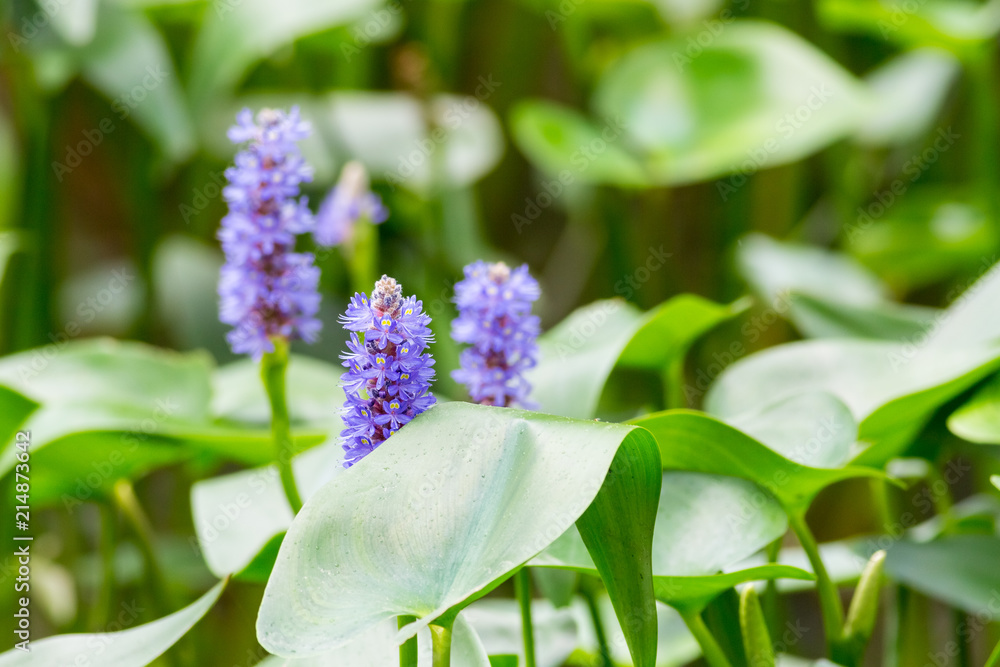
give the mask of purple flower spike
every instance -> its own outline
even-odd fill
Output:
[[[426,348],[433,338],[429,327],[430,317],[422,312],[422,302],[412,296],[404,299],[400,285],[392,278],[384,275],[375,285],[371,299],[364,294],[355,294],[341,320],[344,328],[352,332],[347,351],[341,358],[346,369],[342,382],[346,395],[343,418],[346,427],[341,433],[345,455],[344,467],[350,467],[376,448],[392,434],[436,402],[429,390],[434,376],[434,360]]]
[[[320,301],[318,290],[319,272],[310,253],[294,253],[296,235],[311,230],[313,222],[305,197],[298,199],[300,184],[311,180],[311,170],[302,158],[296,143],[310,133],[309,125],[300,119],[298,109],[294,106],[289,113],[268,109],[260,110],[255,121],[249,109],[242,110],[227,136],[236,143],[248,143],[235,157],[235,166],[225,171],[228,184],[222,192],[230,208],[218,233],[226,259],[219,280],[220,320],[235,327],[226,336],[234,353],[251,355],[255,360],[275,349],[271,337],[315,341],[321,326],[316,316]]]
[[[378,195],[370,191],[368,175],[365,169],[360,163],[352,161],[347,163],[342,170],[338,183],[333,187],[323,202],[317,215],[316,227],[313,233],[315,242],[319,245],[329,247],[338,246],[352,241],[355,224],[364,219],[373,224],[380,224],[388,218],[388,212]]]
[[[473,401],[484,405],[534,407],[527,399],[531,386],[524,377],[525,372],[537,363],[537,346],[535,342],[539,329],[539,318],[530,313],[532,304],[540,295],[539,284],[530,275],[526,264],[511,271],[503,262],[492,264],[479,261],[464,267],[465,278],[455,285],[455,299],[460,315],[452,322],[452,338],[458,342],[472,345],[460,355],[460,369],[453,371],[452,378],[466,385]]]

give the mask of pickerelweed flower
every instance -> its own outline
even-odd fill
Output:
[[[372,224],[380,224],[388,218],[388,212],[378,195],[370,191],[367,171],[359,162],[351,161],[344,166],[337,184],[332,188],[319,209],[313,234],[315,242],[319,245],[329,247],[337,246],[351,241],[355,225],[363,219]]]
[[[322,326],[316,316],[320,301],[318,290],[319,273],[312,254],[294,252],[296,235],[310,231],[314,222],[305,197],[299,198],[300,184],[311,180],[311,170],[302,157],[296,143],[310,134],[309,124],[300,119],[298,109],[294,106],[289,113],[268,109],[261,110],[254,119],[249,109],[242,110],[227,135],[235,143],[248,145],[236,155],[235,165],[225,171],[228,184],[222,191],[229,208],[218,234],[226,257],[218,287],[221,321],[234,326],[226,337],[235,353],[251,355],[255,360],[275,348],[270,338],[314,340]]]
[[[460,314],[452,323],[452,338],[458,342],[472,345],[460,354],[460,369],[453,371],[452,377],[467,387],[473,401],[484,405],[534,407],[527,399],[531,386],[525,378],[525,372],[537,363],[537,338],[540,320],[530,312],[532,303],[540,297],[540,287],[525,265],[512,270],[502,262],[491,264],[479,261],[464,267],[465,278],[455,285],[455,300]]]
[[[346,395],[343,418],[346,427],[341,433],[345,456],[344,467],[350,467],[376,448],[397,430],[434,404],[436,399],[430,392],[430,384],[434,377],[434,360],[426,348],[433,338],[428,325],[432,319],[422,311],[422,303],[413,296],[403,299],[401,286],[392,278],[384,275],[375,285],[371,298],[362,293],[356,293],[341,320],[345,329],[351,332],[347,352],[341,356],[347,370],[342,380]]]

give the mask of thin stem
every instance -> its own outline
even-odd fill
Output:
[[[685,392],[685,376],[684,372],[685,356],[683,353],[679,353],[676,358],[672,359],[666,368],[663,373],[664,402],[667,409],[682,409],[687,407]]]
[[[613,667],[613,663],[604,625],[594,592],[591,587],[585,581],[580,587],[580,592],[587,605],[597,640],[600,660],[599,667]]]
[[[802,514],[798,512],[789,512],[789,525],[798,538],[812,566],[817,582],[817,587],[822,613],[827,643],[830,655],[835,660],[840,651],[839,646],[842,638],[843,616],[842,604],[836,587],[831,580],[820,555],[818,546],[812,533],[808,527]]]
[[[450,667],[453,619],[445,626],[431,624],[429,627],[431,633],[433,656],[432,667]]]
[[[169,600],[168,587],[163,570],[155,549],[152,527],[136,496],[131,482],[121,479],[114,484],[112,496],[115,504],[122,513],[126,521],[134,534],[148,569],[150,588],[154,602],[163,616],[173,611]]]
[[[356,221],[353,231],[354,237],[349,248],[343,248],[346,255],[348,269],[353,291],[367,293],[378,279],[377,270],[379,247],[378,228],[366,217],[362,217]]]
[[[99,543],[102,566],[102,577],[97,599],[90,611],[89,626],[95,631],[102,631],[105,627],[115,586],[114,562],[116,546],[116,528],[117,518],[114,508],[101,502],[98,506],[101,519],[101,530]]]
[[[776,584],[774,578],[767,581],[763,601],[763,609],[768,629],[772,636],[772,642],[776,639],[773,635],[776,634],[779,626],[778,620],[778,593]],[[777,563],[780,552],[782,538],[779,537],[766,547],[767,563],[772,564]]]
[[[399,646],[399,661],[400,667],[417,667],[418,663],[418,651],[417,638],[414,636]],[[416,617],[411,615],[399,615],[397,621],[397,627],[400,629],[416,620]]]
[[[710,667],[732,667],[720,646],[704,622],[700,614],[696,612],[681,612],[682,618],[701,648],[703,656]]]
[[[297,514],[303,504],[297,488],[291,463],[294,447],[290,429],[290,421],[286,401],[285,376],[288,363],[288,343],[283,338],[273,338],[274,351],[264,355],[261,362],[261,375],[270,403],[272,419],[271,427],[275,448],[276,463],[278,467],[283,488],[293,512]]]
[[[533,630],[531,611],[531,586],[530,575],[527,567],[523,567],[514,574],[515,594],[520,608],[521,616],[523,641],[526,667],[536,667]]]

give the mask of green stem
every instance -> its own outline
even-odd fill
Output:
[[[344,248],[353,292],[370,293],[373,284],[378,280],[377,270],[379,247],[378,228],[364,216],[356,222],[354,228],[354,237],[349,248]]]
[[[131,481],[120,479],[114,485],[112,495],[115,506],[120,510],[138,542],[139,547],[147,566],[150,589],[154,604],[157,608],[159,616],[167,615],[173,611],[165,575],[155,549],[153,531],[150,523],[136,496]]]
[[[597,641],[600,660],[599,667],[613,667],[613,663],[605,629],[600,613],[595,595],[593,591],[589,585],[583,584],[580,588],[580,592],[587,605],[594,629]]]
[[[731,667],[730,662],[702,619],[700,613],[694,612],[682,611],[681,616],[702,650],[703,656],[710,667]]]
[[[399,661],[400,667],[417,667],[418,663],[418,651],[417,638],[414,636],[399,646]],[[411,615],[400,615],[397,620],[397,627],[400,629],[416,620],[416,617]]]
[[[665,369],[663,379],[664,387],[664,401],[666,409],[682,409],[687,407],[685,393],[685,354],[679,353],[669,364]]]
[[[452,625],[454,621],[452,620],[445,626],[431,624],[429,627],[431,633],[433,656],[432,667],[450,667],[452,635]]]
[[[817,587],[822,613],[827,643],[830,655],[836,663],[839,654],[844,619],[842,604],[836,587],[831,580],[820,555],[818,546],[812,533],[806,523],[802,512],[789,512],[789,525],[798,538],[812,566],[816,579]]]
[[[514,574],[515,594],[520,608],[525,659],[525,667],[536,667],[533,630],[531,611],[531,587],[530,574],[527,567],[523,567]]]
[[[102,565],[102,577],[97,599],[90,611],[89,626],[96,632],[104,631],[106,625],[115,586],[114,561],[116,546],[116,514],[113,507],[101,502],[98,506],[101,517],[100,550]]]
[[[264,355],[261,362],[261,375],[270,403],[272,418],[272,434],[275,446],[276,461],[285,495],[294,513],[298,513],[302,506],[302,501],[297,489],[291,464],[294,447],[290,429],[290,421],[287,407],[285,378],[288,361],[288,343],[283,338],[273,338],[274,351]]]
[[[778,632],[779,625],[778,618],[778,593],[776,584],[774,578],[767,581],[763,601],[763,609],[768,629],[772,636],[772,643],[776,638],[774,635]],[[777,563],[780,552],[782,538],[779,537],[766,547],[767,563],[772,564]]]

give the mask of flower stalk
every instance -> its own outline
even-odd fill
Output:
[[[287,407],[286,392],[286,371],[288,364],[288,343],[282,339],[278,338],[273,341],[274,350],[263,355],[261,363],[261,376],[269,401],[271,412],[271,428],[275,457],[284,493],[294,513],[297,514],[303,504],[295,480],[292,465],[292,459],[294,452],[294,443],[290,428],[290,419]]]

